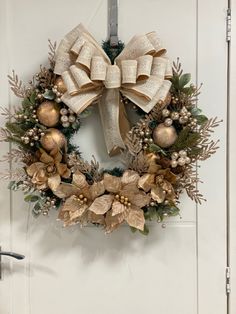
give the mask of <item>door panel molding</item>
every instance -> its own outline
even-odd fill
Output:
[[[236,130],[236,87],[235,89],[236,83],[236,23],[236,0],[230,0],[231,10],[231,40],[229,44],[230,54],[230,74],[229,107],[228,119],[229,127],[229,179],[228,177],[229,183],[229,258],[230,270],[231,274],[230,277],[231,292],[229,296],[229,314],[236,313],[236,192],[236,142],[235,138]]]

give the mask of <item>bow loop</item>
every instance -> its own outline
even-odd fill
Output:
[[[106,74],[106,78],[104,82],[105,87],[108,89],[115,88],[119,88],[121,84],[121,75],[120,68],[116,65],[108,65]]]
[[[137,61],[135,60],[122,60],[121,62],[122,80],[122,84],[132,84],[136,83],[137,75]]]
[[[91,61],[91,70],[90,77],[92,81],[105,81],[106,77],[107,68],[107,64],[101,56],[94,56]]]

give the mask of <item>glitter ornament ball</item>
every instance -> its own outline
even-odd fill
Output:
[[[59,149],[63,148],[66,144],[66,140],[65,136],[57,129],[51,128],[44,133],[46,134],[42,136],[40,141],[42,146],[45,150],[50,151],[54,149],[55,148],[59,148]]]
[[[153,131],[153,139],[155,144],[163,148],[167,148],[174,144],[177,139],[177,133],[174,127],[172,126],[165,126],[165,124],[164,123],[160,123]]]
[[[60,115],[60,107],[56,102],[52,101],[43,101],[39,106],[37,110],[37,117],[40,123],[48,127],[53,127],[57,125],[59,121]]]
[[[55,87],[58,89],[56,90],[62,94],[64,94],[67,90],[66,86],[65,86],[64,82],[61,77],[58,77],[55,82]]]

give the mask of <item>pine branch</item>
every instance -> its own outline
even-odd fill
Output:
[[[127,168],[135,171],[139,173],[140,174],[146,173],[148,169],[149,165],[148,166],[147,158],[146,154],[142,151],[140,151],[137,155],[133,155],[128,151],[127,151],[123,153],[122,158],[123,163],[125,164]]]
[[[93,158],[89,164],[89,162],[82,159],[79,155],[74,152],[68,155],[68,164],[71,168],[72,172],[80,171],[81,172],[86,175],[87,179],[92,182],[96,182],[101,180],[103,169],[99,169],[100,167],[99,163],[96,160],[94,156],[92,156]]]
[[[199,130],[199,134],[200,136],[199,141],[198,141],[196,146],[201,148],[201,152],[197,155],[197,159],[201,160],[205,160],[211,157],[216,151],[219,147],[218,145],[219,141],[219,140],[214,141],[210,139],[211,136],[214,131],[215,128],[218,127],[222,120],[218,120],[217,117],[209,119]]]
[[[56,40],[53,44],[52,42],[49,38],[48,41],[48,45],[49,49],[48,58],[51,68],[52,69],[54,69],[55,64],[55,60],[56,48],[57,45]]]
[[[16,168],[18,169],[11,170],[7,170],[4,172],[0,173],[0,179],[8,180],[21,181],[25,180],[27,177],[27,175],[24,169],[25,168]]]
[[[138,154],[141,150],[142,148],[142,144],[140,142],[140,138],[133,132],[128,132],[128,133],[125,140],[125,144],[127,147],[130,154],[134,156]]]
[[[200,179],[199,179],[197,171],[192,167],[196,167],[193,165],[189,165],[189,166],[185,168],[183,176],[179,179],[179,185],[178,187],[181,191],[181,189],[185,189],[188,196],[197,203],[201,205],[202,201],[206,201],[206,200],[200,192],[196,185],[199,183],[201,183]]]
[[[13,69],[12,72],[12,76],[8,75],[9,83],[11,87],[11,89],[17,97],[24,98],[28,95],[28,93],[27,88],[23,84],[21,80],[19,80],[18,75],[14,73],[16,72]]]
[[[0,128],[0,142],[5,142],[9,140],[7,139],[11,136],[11,132],[6,128]]]

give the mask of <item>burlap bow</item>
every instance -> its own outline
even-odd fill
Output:
[[[62,76],[64,82],[67,88],[67,92],[62,97],[62,101],[75,112],[79,114],[91,104],[95,101],[99,99],[99,109],[104,131],[105,140],[108,152],[111,157],[125,147],[123,139],[129,127],[123,103],[121,102],[120,93],[130,100],[147,113],[159,102],[165,100],[171,85],[170,80],[166,80],[172,76],[172,70],[169,60],[165,55],[166,51],[160,44],[156,32],[152,32],[145,35],[134,36],[115,60],[114,64],[112,65],[107,55],[87,30],[80,24],[65,36],[60,43],[56,54],[55,73]]]

